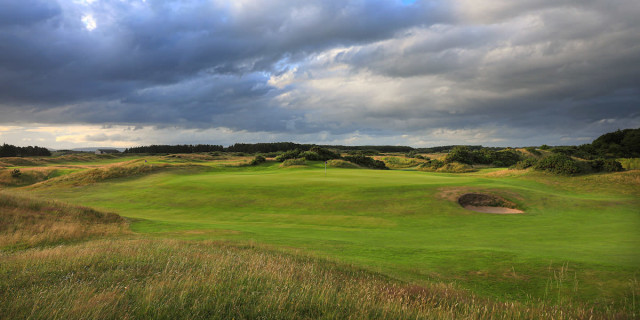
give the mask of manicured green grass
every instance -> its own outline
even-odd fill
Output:
[[[46,187],[28,191],[44,197],[63,200],[117,213],[132,219],[131,230],[153,237],[202,240],[217,239],[268,244],[281,248],[294,248],[319,257],[347,263],[405,281],[416,283],[445,282],[481,295],[503,300],[562,302],[579,301],[596,306],[631,309],[638,290],[637,275],[640,270],[640,199],[633,173],[579,177],[554,177],[537,173],[495,175],[496,169],[467,174],[448,174],[411,171],[381,171],[362,169],[330,169],[325,177],[322,163],[310,163],[307,167],[279,168],[277,163],[270,162],[254,167],[204,167],[164,171],[133,178],[120,178],[78,187]],[[527,213],[520,215],[498,215],[469,212],[455,203],[455,195],[469,191],[483,191],[498,194],[518,204]]]

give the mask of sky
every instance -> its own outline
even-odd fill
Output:
[[[405,145],[419,147],[460,144],[495,146],[573,145],[588,143],[603,133],[640,126],[640,1],[636,0],[305,0],[0,0],[0,143],[43,146],[57,149],[96,146],[126,147],[155,144],[222,144],[288,141],[300,143],[358,145]]]

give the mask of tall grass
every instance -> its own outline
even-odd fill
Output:
[[[383,157],[382,159],[389,168],[394,169],[399,169],[415,167],[425,162],[426,161],[410,158],[400,157],[386,156],[388,157]]]
[[[616,160],[621,163],[624,169],[629,170],[640,170],[640,158],[621,158]]]
[[[578,318],[591,319],[610,318],[616,315],[581,306],[548,306],[492,301],[477,297],[444,284],[422,286],[400,283],[366,271],[317,259],[277,252],[254,246],[233,245],[216,242],[190,242],[171,240],[100,240],[77,245],[31,250],[4,255],[0,270],[0,314],[5,318],[110,319],[383,319],[567,319]]]
[[[32,247],[40,245],[61,243],[67,241],[75,241],[92,237],[121,233],[126,229],[126,223],[124,219],[116,214],[99,212],[90,208],[74,206],[51,201],[43,201],[25,197],[21,197],[0,193],[0,250]]]

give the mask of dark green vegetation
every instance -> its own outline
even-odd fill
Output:
[[[48,149],[36,146],[20,147],[15,146],[4,143],[4,144],[0,146],[0,157],[15,157],[38,156],[50,156],[51,154]]]
[[[572,177],[551,175],[543,172],[487,169],[461,175],[400,170],[365,170],[342,160],[330,160],[327,176],[322,161],[304,161],[304,165],[281,169],[278,162],[268,161],[248,166],[254,157],[233,157],[226,155],[192,154],[148,157],[94,156],[67,158],[28,159],[32,165],[19,166],[24,175],[41,172],[49,178],[32,181],[28,187],[4,187],[6,191],[94,208],[78,208],[60,202],[5,200],[1,213],[14,212],[11,225],[0,230],[6,235],[1,254],[0,313],[26,317],[35,304],[35,315],[55,314],[62,318],[87,318],[109,313],[115,317],[251,318],[265,313],[275,318],[421,318],[501,318],[604,318],[637,316],[640,233],[640,171],[590,174]],[[520,215],[499,215],[476,213],[464,209],[456,202],[460,194],[483,193],[498,195],[526,212]],[[59,221],[100,228],[77,237],[57,239],[56,233],[39,241],[32,230],[65,230],[49,227]],[[385,154],[397,166],[428,160]],[[130,233],[121,221],[103,222],[107,211],[129,218]],[[48,218],[17,218],[22,211],[26,216]],[[42,220],[46,227],[30,227]],[[14,170],[9,165],[0,174]],[[27,235],[16,236],[24,228]]]

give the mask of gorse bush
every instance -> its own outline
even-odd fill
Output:
[[[383,161],[373,159],[373,158],[362,155],[356,155],[352,156],[346,156],[342,158],[345,160],[354,163],[360,166],[366,167],[374,169],[380,169],[384,170],[389,169],[385,164]]]
[[[507,167],[515,164],[521,160],[521,155],[514,150],[509,149],[497,151],[487,148],[471,151],[467,146],[456,146],[449,152],[445,158],[445,163],[451,163],[456,162],[470,165],[475,164],[491,164],[498,167]]]
[[[538,160],[534,158],[526,158],[522,160],[511,166],[511,168],[516,169],[520,169],[520,170],[529,168],[534,166],[537,164]]]
[[[250,163],[250,165],[255,166],[260,164],[266,162],[266,158],[265,157],[261,155],[257,155]]]
[[[285,152],[281,154],[276,157],[276,161],[283,162],[289,159],[295,159],[300,157],[301,151],[302,150],[296,149],[292,150],[290,150]]]
[[[560,153],[556,153],[542,159],[541,159],[535,164],[534,168],[538,170],[542,170],[557,174],[561,174],[568,175],[575,174],[580,172],[580,168],[576,162],[568,156]]]
[[[11,177],[14,178],[19,178],[21,175],[21,173],[19,169],[15,169],[11,171]]]
[[[470,151],[468,147],[464,146],[456,146],[446,155],[444,163],[460,162],[458,163],[473,164],[474,162],[474,154]]]
[[[601,172],[601,171],[606,172],[616,172],[623,171],[624,169],[621,163],[617,161],[614,159],[597,159],[595,160],[590,162],[591,166],[594,171]]]
[[[444,166],[445,164],[444,162],[436,159],[432,159],[418,166],[418,170],[423,171],[435,171],[440,168]]]

